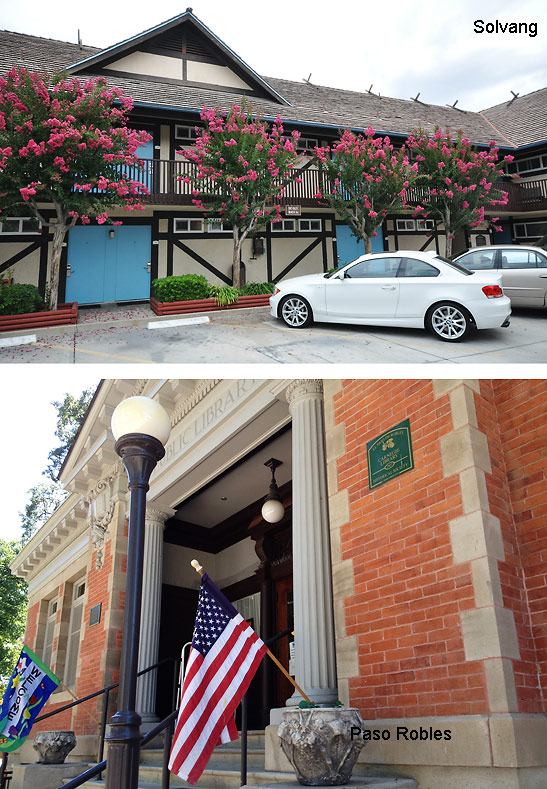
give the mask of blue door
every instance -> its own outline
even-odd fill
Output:
[[[344,265],[352,261],[365,254],[365,246],[364,241],[358,241],[352,234],[349,225],[336,225],[337,251],[339,259],[339,265]],[[371,239],[372,245],[372,252],[384,252],[382,228],[377,229],[377,235]]]
[[[150,294],[150,276],[149,269],[151,246],[151,230],[149,226],[92,226],[72,228],[69,235],[67,280],[66,285],[66,302],[76,301],[81,304],[148,299]]]

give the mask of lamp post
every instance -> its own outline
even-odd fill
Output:
[[[137,789],[140,745],[140,727],[141,719],[135,709],[140,629],[146,499],[150,476],[157,463],[165,454],[164,445],[170,434],[170,419],[165,410],[154,400],[144,397],[131,397],[121,402],[114,411],[112,418],[112,431],[116,440],[115,450],[121,458],[127,472],[130,495],[126,586],[123,639],[121,659],[118,710],[110,721],[111,730],[106,739],[108,743],[108,758],[105,789]]]

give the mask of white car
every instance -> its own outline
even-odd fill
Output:
[[[452,342],[463,340],[474,328],[483,329],[508,326],[511,309],[510,299],[503,295],[500,273],[494,271],[472,272],[433,253],[400,250],[396,252],[367,254],[333,272],[292,278],[278,283],[270,302],[272,316],[283,320],[287,326],[294,328],[306,328],[312,321],[417,328],[427,328],[441,340]]]

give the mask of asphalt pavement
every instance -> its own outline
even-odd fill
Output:
[[[271,317],[268,308],[213,313],[202,317],[202,322],[186,322],[182,316],[161,320],[161,329],[145,317],[110,319],[108,313],[99,320],[89,320],[74,327],[18,333],[15,337],[0,336],[0,363],[62,363],[66,364],[105,363],[184,363],[292,363],[469,364],[547,363],[547,310],[515,310],[509,328],[475,332],[467,341],[455,344],[443,342],[422,330],[326,324],[314,324],[306,329],[290,329]],[[22,335],[35,336],[33,342],[2,347],[2,342],[22,342]]]

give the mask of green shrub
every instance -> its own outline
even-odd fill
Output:
[[[253,282],[247,284],[240,289],[240,294],[245,296],[250,295],[256,295],[269,294],[273,293],[275,287],[275,283],[266,282],[258,283]]]
[[[209,291],[209,296],[215,299],[218,306],[221,307],[237,302],[240,294],[239,290],[231,286],[221,286],[211,285]]]
[[[37,312],[47,309],[37,287],[30,284],[15,283],[10,285],[4,285],[0,286],[0,315],[14,315]]]
[[[161,302],[167,302],[182,301],[200,299],[205,299],[209,297],[210,286],[205,277],[201,275],[193,274],[185,274],[187,275],[171,276],[153,280],[152,287],[154,296]]]

